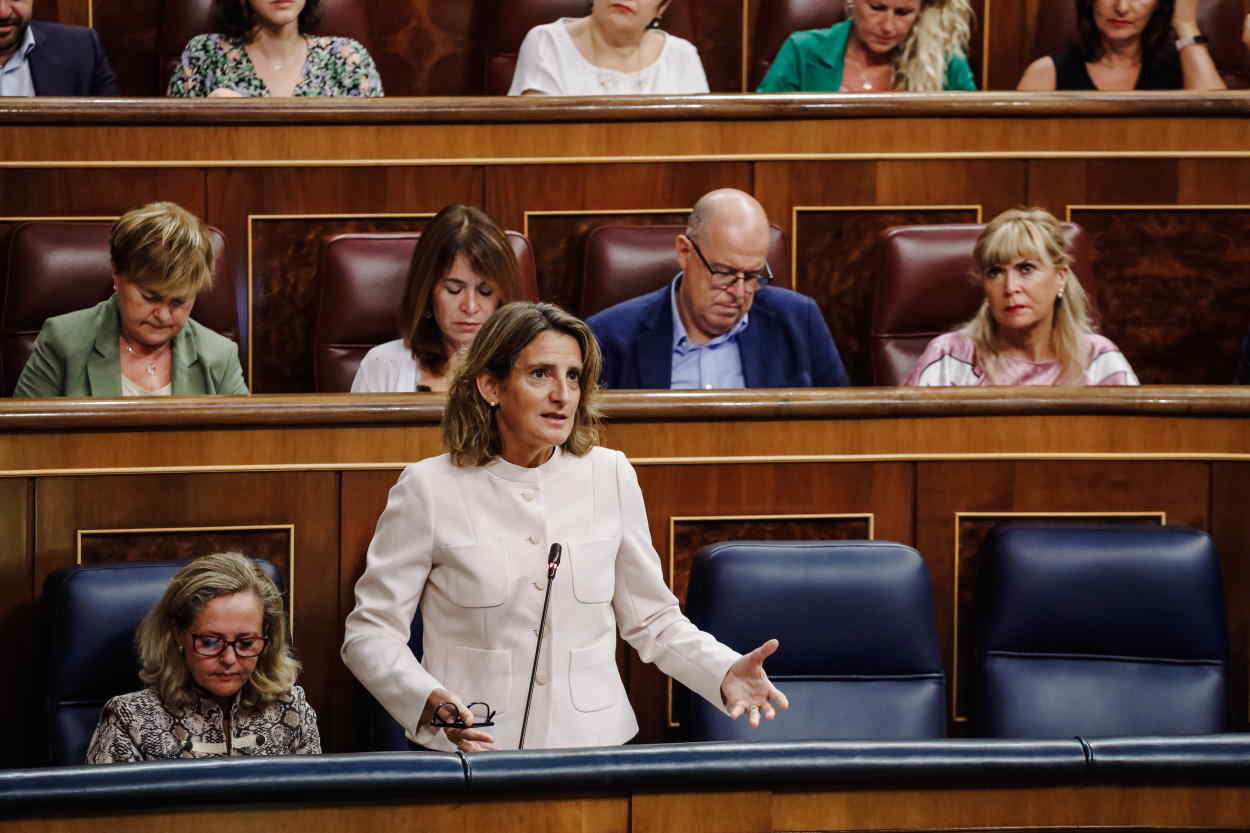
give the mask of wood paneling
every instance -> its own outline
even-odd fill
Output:
[[[853,384],[866,385],[872,381],[869,335],[870,314],[874,287],[879,276],[875,246],[881,234],[891,226],[951,223],[975,223],[980,219],[978,207],[958,209],[901,209],[798,207],[794,213],[794,256],[796,268],[795,288],[816,300],[830,329]]]
[[[1085,227],[1094,242],[1093,268],[1097,277],[1104,333],[1126,354],[1144,384],[1228,383],[1233,379],[1239,347],[1247,329],[1247,312],[1243,306],[1250,293],[1250,207],[1238,209],[1164,208],[1073,208],[1070,218]],[[1178,302],[1183,304],[1185,315],[1176,315]]]
[[[942,643],[954,684],[966,679],[967,662],[954,662],[955,617],[966,624],[969,601],[956,608],[956,513],[1166,512],[1168,522],[1212,531],[1227,577],[1236,726],[1246,726],[1248,542],[1244,497],[1250,464],[1250,402],[1243,391],[1147,389],[1055,391],[1043,399],[1028,389],[960,392],[900,390],[615,394],[604,397],[610,420],[604,445],[623,449],[635,462],[655,546],[666,571],[673,553],[673,585],[683,593],[694,548],[710,538],[865,535],[870,514],[874,537],[917,545],[932,570]],[[361,749],[366,704],[337,655],[372,531],[402,464],[440,452],[437,408],[406,396],[338,396],[175,399],[148,410],[127,402],[2,402],[0,410],[0,487],[0,522],[13,544],[0,559],[5,590],[0,636],[16,648],[7,668],[36,688],[39,675],[24,674],[34,625],[30,601],[48,572],[75,562],[77,530],[293,525],[295,633],[311,701],[320,713],[327,750]],[[629,651],[625,674],[645,742],[667,738],[667,683]],[[0,714],[12,723],[36,707],[19,685],[0,697]],[[34,433],[5,417],[27,414],[55,428]],[[27,741],[16,762],[32,761],[38,723],[26,721]],[[962,531],[979,531],[986,519],[971,518]],[[173,536],[170,556],[189,539]],[[99,470],[99,465],[129,468],[126,474]],[[230,464],[241,471],[213,472]]]
[[[341,231],[415,228],[424,223],[411,215],[432,215],[449,202],[481,203],[483,178],[480,169],[465,166],[449,168],[270,168],[208,171],[205,219],[223,230],[231,244],[241,303],[246,309],[250,271],[253,392],[311,391],[310,336],[316,307],[315,264],[320,237]],[[409,215],[391,220],[372,216],[389,213]],[[369,215],[358,220],[329,216],[354,214]]]

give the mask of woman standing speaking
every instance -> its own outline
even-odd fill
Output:
[[[342,658],[415,742],[430,748],[467,751],[517,747],[548,578],[548,555],[553,543],[561,546],[564,560],[554,579],[526,737],[529,748],[615,745],[630,739],[639,728],[615,663],[617,631],[642,657],[735,717],[746,714],[753,726],[789,705],[764,672],[763,661],[779,647],[775,639],[742,656],[693,626],[663,580],[659,558],[651,544],[642,495],[633,469],[621,453],[597,446],[596,384],[601,362],[598,345],[584,322],[549,304],[511,303],[497,311],[478,334],[450,392],[442,429],[448,453],[408,466],[391,492],[368,551],[366,570],[356,587],[356,607],[347,619]],[[408,649],[409,627],[419,604],[424,625],[422,662]],[[468,702],[483,702],[494,712],[492,729],[473,728]],[[468,727],[440,727],[458,715]]]

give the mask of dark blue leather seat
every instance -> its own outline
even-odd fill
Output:
[[[103,704],[111,697],[143,688],[138,676],[139,663],[133,637],[141,619],[164,592],[169,581],[188,561],[138,562],[65,568],[47,576],[41,605],[46,643],[43,654],[46,665],[46,710],[48,721],[48,762],[55,765],[83,764],[88,743],[97,724]],[[260,560],[263,570],[282,588],[282,578],[270,562]]]
[[[696,557],[690,579],[686,612],[696,624],[738,651],[747,652],[775,635],[782,646],[765,664],[770,677],[787,696],[791,707],[753,731],[744,717],[734,722],[700,698],[688,695],[684,718],[688,738],[702,740],[897,739],[939,738],[945,735],[945,679],[936,637],[930,577],[920,553],[906,545],[881,541],[827,541],[783,542],[743,541],[708,546]]]
[[[1042,738],[1046,737],[1198,734],[1224,731],[1226,725],[1225,686],[1227,645],[1219,561],[1209,538],[1204,532],[1176,527],[1010,525],[993,529],[980,549],[977,733],[987,737]]]

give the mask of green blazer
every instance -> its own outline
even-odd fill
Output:
[[[36,340],[33,352],[17,382],[14,397],[118,397],[122,395],[119,350],[119,315],[115,295],[95,306],[47,319]],[[236,343],[189,318],[172,342],[172,394],[247,394]]]
[[[805,30],[792,33],[781,46],[757,92],[837,92],[841,91],[845,53],[853,21],[845,20],[826,29]],[[976,91],[976,87],[969,64],[962,53],[953,53],[949,59],[945,71],[944,90]]]

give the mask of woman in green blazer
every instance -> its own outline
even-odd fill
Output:
[[[968,0],[846,0],[848,19],[829,28],[794,32],[784,42],[757,91],[762,92],[929,92],[977,89],[965,55],[970,35],[973,14]]]
[[[93,307],[50,318],[44,324],[16,386],[16,397],[98,396],[103,397],[196,394],[247,394],[235,343],[189,318],[197,294],[211,286],[213,255],[208,229],[198,218],[173,203],[160,201],[126,213],[113,225],[110,246],[115,294]]]

